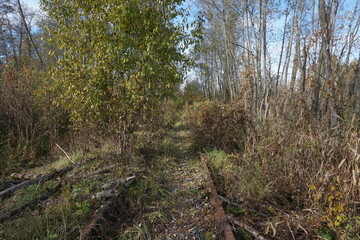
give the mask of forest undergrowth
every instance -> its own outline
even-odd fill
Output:
[[[358,206],[359,202],[359,137],[357,132],[354,128],[354,121],[350,122],[342,129],[335,133],[330,129],[323,128],[324,124],[312,124],[304,118],[296,121],[284,120],[280,118],[268,118],[261,122],[256,122],[249,117],[241,104],[235,102],[228,104],[207,101],[195,104],[189,108],[185,114],[185,120],[190,125],[192,133],[192,140],[200,147],[209,146],[211,150],[206,150],[213,169],[216,173],[219,186],[218,191],[232,203],[248,205],[239,210],[230,205],[229,210],[255,224],[264,233],[276,239],[356,239],[360,238],[359,210]],[[248,211],[256,209],[259,211]]]
[[[181,119],[175,112],[169,111],[169,119],[178,119],[151,133],[139,132],[130,155],[120,154],[113,140],[78,145],[69,155],[41,166],[12,174],[11,181],[22,181],[73,163],[77,164],[74,170],[59,179],[55,179],[43,184],[33,185],[15,193],[12,197],[3,201],[1,214],[43,194],[60,182],[64,185],[61,191],[48,200],[23,212],[1,225],[0,236],[6,239],[70,239],[81,237],[88,226],[89,220],[108,199],[114,196],[122,200],[113,212],[118,212],[117,220],[103,223],[104,228],[97,233],[115,239],[210,239],[221,238],[221,234],[212,217],[213,213],[208,201],[208,194],[203,170],[199,162],[199,153],[204,152],[208,157],[217,189],[222,199],[226,214],[254,226],[263,235],[273,239],[358,239],[360,227],[358,215],[359,194],[358,181],[358,136],[350,121],[347,128],[336,135],[331,131],[307,123],[305,119],[294,122],[268,119],[261,123],[255,122],[238,101],[227,104],[214,101],[206,101],[187,106]],[[136,176],[135,182],[127,187],[117,187],[111,196],[96,197],[111,181],[129,176]],[[30,221],[30,225],[23,229],[19,227]],[[248,234],[238,236],[251,239]],[[240,229],[235,224],[233,229]]]
[[[221,233],[211,220],[212,210],[207,200],[206,183],[203,172],[200,167],[199,160],[189,140],[189,131],[185,129],[181,122],[166,125],[151,133],[138,133],[138,140],[131,150],[131,154],[120,154],[116,145],[113,140],[92,142],[88,140],[86,147],[82,144],[74,144],[76,148],[68,152],[68,157],[59,157],[56,161],[50,160],[42,166],[26,169],[16,172],[2,182],[2,190],[6,189],[6,180],[17,183],[36,178],[41,174],[75,164],[74,169],[62,176],[43,183],[32,185],[15,192],[8,198],[1,201],[0,216],[5,213],[41,196],[58,183],[62,184],[60,190],[47,200],[39,203],[2,222],[0,229],[0,239],[95,239],[99,237],[107,239],[186,239],[203,239],[209,235],[211,240]],[[89,229],[94,218],[108,202],[117,200],[115,205],[109,209],[94,229],[89,233]],[[111,183],[129,177],[135,176],[135,181],[127,186],[118,185],[114,187]],[[26,224],[27,228],[20,228]]]

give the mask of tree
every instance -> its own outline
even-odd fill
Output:
[[[175,26],[174,22],[177,17],[184,17],[184,11],[178,7],[183,0],[150,1],[136,0],[123,1],[115,0],[102,0],[96,1],[88,0],[56,1],[43,0],[42,5],[57,26],[48,29],[52,42],[59,46],[60,52],[56,66],[52,70],[52,78],[55,84],[54,91],[58,96],[56,104],[62,105],[68,110],[75,127],[104,127],[119,133],[132,133],[140,126],[149,122],[159,111],[163,98],[171,94],[176,87],[181,81],[183,71],[186,67],[183,52],[188,43],[183,26]]]
[[[27,37],[35,51],[38,58],[42,67],[44,67],[44,64],[42,58],[34,41],[30,30],[26,21],[26,19],[23,11],[22,6],[20,2],[20,0],[17,0],[17,5],[21,19],[21,26],[24,26]]]

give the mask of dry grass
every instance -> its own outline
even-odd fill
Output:
[[[251,131],[243,140],[243,151],[229,155],[216,151],[209,152],[209,156],[213,164],[213,168],[221,175],[220,182],[225,189],[224,194],[236,201],[240,199],[250,199],[267,204],[281,210],[274,212],[274,217],[263,220],[267,222],[263,230],[277,239],[292,238],[298,239],[316,237],[328,239],[358,239],[360,226],[359,216],[360,192],[360,174],[359,167],[360,151],[359,147],[360,137],[354,126],[350,123],[343,127],[336,135],[330,130],[326,128],[324,123],[316,125],[302,119],[295,121],[289,120],[282,120],[276,119],[269,119],[265,122],[258,125],[255,131]],[[229,163],[225,167],[223,163]]]
[[[241,151],[244,145],[244,137],[250,132],[252,124],[249,117],[241,104],[235,101],[228,104],[223,104],[219,102],[211,101],[206,101],[194,104],[186,109],[183,119],[190,129],[192,136],[192,142],[195,148],[199,150],[203,149],[205,147],[213,147],[221,149],[228,152]]]

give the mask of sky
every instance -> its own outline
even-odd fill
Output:
[[[33,9],[35,10],[39,10],[40,8],[40,0],[22,0],[22,4],[23,3],[27,5]]]

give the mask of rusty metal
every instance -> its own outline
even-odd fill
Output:
[[[207,161],[207,157],[203,154],[201,154],[201,162],[206,173],[208,178],[208,183],[210,190],[210,203],[215,209],[215,216],[216,220],[219,224],[226,240],[235,240],[234,233],[233,235],[232,229],[228,221],[224,210],[222,206],[222,202],[220,199],[215,187],[215,185],[210,172]]]

